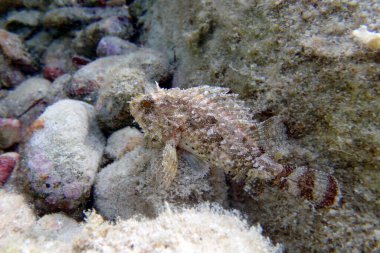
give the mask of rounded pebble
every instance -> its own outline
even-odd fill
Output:
[[[30,186],[30,190],[36,198],[38,208],[43,211],[62,210],[68,212],[74,211],[74,209],[85,203],[90,194],[91,188],[100,163],[103,152],[104,144],[104,138],[97,126],[95,119],[94,111],[92,106],[81,101],[69,100],[62,100],[45,109],[47,110],[39,117],[37,121],[42,122],[41,127],[35,130],[24,148],[24,158],[22,169],[25,173]]]

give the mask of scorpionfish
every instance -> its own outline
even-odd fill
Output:
[[[207,86],[202,86],[186,89],[175,88],[171,89],[163,89],[158,87],[146,94],[135,97],[130,103],[131,113],[144,132],[146,138],[163,144],[163,153],[162,172],[160,176],[160,184],[168,187],[176,175],[178,163],[177,154],[177,148],[187,151],[203,161],[212,165],[216,168],[223,168],[224,172],[232,176],[234,180],[245,183],[245,188],[248,192],[256,180],[262,180],[276,184],[296,196],[308,200],[318,207],[327,207],[336,204],[339,199],[340,193],[337,181],[332,175],[305,167],[296,167],[284,166],[276,162],[267,151],[263,142],[265,136],[260,129],[262,124],[252,119],[252,114],[243,101],[239,100],[237,94],[231,94],[227,88]]]

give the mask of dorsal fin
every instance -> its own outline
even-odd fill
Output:
[[[238,99],[238,94],[231,94],[229,89],[227,88],[208,86],[200,86],[196,87],[190,88],[183,92],[182,98],[185,100],[192,101],[192,104],[196,105],[201,109],[203,109],[216,116],[228,117],[228,119],[233,121],[238,120],[242,122],[246,121],[247,124],[251,122],[251,116],[250,109],[246,107],[244,102]]]
[[[286,128],[281,117],[277,116],[274,116],[262,122],[256,124],[256,129],[253,129],[252,134],[253,136],[257,136],[257,140],[259,144],[265,151],[265,152],[274,157],[277,152],[281,149],[283,151],[285,150],[288,142],[286,132]]]

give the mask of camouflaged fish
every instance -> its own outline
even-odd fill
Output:
[[[202,86],[182,90],[177,88],[171,89],[162,89],[158,87],[154,90],[147,94],[138,96],[132,100],[130,105],[132,114],[145,133],[146,137],[164,144],[163,155],[163,170],[161,176],[161,185],[168,186],[177,174],[177,148],[185,150],[216,167],[221,168],[239,182],[245,182],[245,188],[249,189],[256,180],[264,180],[268,182],[275,182],[294,195],[309,200],[320,208],[334,205],[338,200],[340,193],[337,181],[332,175],[303,167],[295,167],[283,166],[272,159],[265,145],[265,133],[261,130],[261,125],[252,119],[252,114],[242,101],[237,98],[238,94],[230,94],[228,89],[219,87]]]

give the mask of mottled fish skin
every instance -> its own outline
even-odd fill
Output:
[[[260,128],[258,122],[253,120],[249,109],[245,106],[243,101],[239,100],[237,94],[230,94],[229,89],[218,87],[201,86],[182,90],[177,88],[167,90],[158,88],[145,95],[140,95],[131,101],[131,112],[135,119],[143,129],[147,138],[160,142],[165,145],[163,153],[166,179],[166,183],[170,184],[176,173],[176,165],[175,148],[181,148],[208,162],[216,167],[223,168],[225,172],[233,176],[236,181],[244,181],[247,191],[256,179],[274,182],[286,189],[293,195],[309,200],[319,207],[327,207],[336,204],[340,195],[337,180],[329,174],[303,167],[297,167],[293,168],[284,166],[275,162],[261,145]]]

